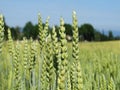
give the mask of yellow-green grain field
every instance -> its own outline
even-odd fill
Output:
[[[120,90],[120,41],[98,42],[78,42],[78,29],[77,24],[78,24],[75,11],[74,13],[73,11],[72,19],[73,17],[73,39],[71,43],[68,43],[66,40],[64,24],[64,21],[62,17],[60,20],[60,26],[59,31],[60,35],[60,39],[59,42],[57,37],[56,36],[55,28],[53,25],[53,29],[51,34],[48,34],[49,18],[47,18],[45,26],[43,28],[42,23],[41,17],[42,16],[38,15],[39,35],[39,40],[32,40],[32,37],[29,41],[25,38],[24,37],[22,41],[13,41],[12,39],[10,30],[8,30],[8,40],[4,42],[3,36],[4,38],[4,23],[3,18],[4,17],[0,16],[0,90]]]

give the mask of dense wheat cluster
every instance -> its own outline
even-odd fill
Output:
[[[71,43],[67,43],[64,24],[64,20],[61,16],[60,20],[60,24],[59,29],[60,38],[57,38],[57,34],[54,25],[52,31],[50,34],[49,27],[49,17],[48,17],[44,26],[43,27],[42,20],[40,14],[38,15],[39,39],[35,41],[31,37],[29,41],[25,36],[22,41],[13,41],[11,35],[10,29],[6,30],[8,31],[8,40],[4,42],[4,24],[3,17],[4,16],[0,15],[0,73],[0,90],[120,90],[120,55],[119,48],[120,50],[120,45],[119,41],[112,43],[114,42],[92,43],[79,43],[78,40],[78,23],[77,18],[75,10],[72,15],[72,19],[73,25],[72,23],[73,32],[72,45]],[[116,47],[118,49],[113,49]]]

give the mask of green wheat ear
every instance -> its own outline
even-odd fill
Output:
[[[51,40],[52,38],[52,43],[53,53],[53,57],[54,65],[56,72],[57,75],[58,67],[58,62],[57,57],[59,53],[58,54],[59,50],[59,49],[58,45],[59,47],[58,42],[57,35],[55,31],[55,27],[53,25]]]
[[[53,50],[54,54],[58,53],[57,46],[58,48],[58,44],[57,41],[58,43],[57,35],[55,31],[55,26],[53,26],[52,30],[52,34],[51,38],[52,38]]]
[[[29,65],[29,69],[31,72],[34,68],[36,61],[35,53],[36,51],[36,47],[34,43],[32,37],[30,40],[30,54],[29,63],[30,67]]]
[[[42,23],[43,25],[42,20],[40,13],[38,15],[38,24],[39,34],[39,38],[40,50],[42,50],[43,46],[44,38],[43,34],[44,34],[43,26]]]
[[[72,14],[73,22],[73,26],[72,24],[73,30],[73,37],[72,50],[72,54],[74,62],[73,61],[74,65],[73,63],[74,66],[72,67],[76,69],[72,69],[76,71],[72,71],[73,75],[75,75],[73,78],[74,80],[72,81],[78,80],[76,81],[76,85],[74,84],[72,84],[76,86],[72,86],[70,87],[75,87],[76,90],[82,90],[83,88],[83,83],[82,76],[81,67],[79,59],[79,52],[78,39],[78,23],[76,13],[77,12],[73,11],[73,16]],[[75,74],[76,72],[76,75]]]
[[[9,51],[10,55],[13,55],[14,45],[13,44],[13,40],[11,35],[11,31],[12,30],[8,29],[8,43]]]
[[[41,88],[42,90],[46,90],[47,86],[46,88],[46,82],[47,84],[46,80],[46,76],[47,72],[45,72],[47,67],[47,63],[46,65],[47,59],[45,53],[46,55],[46,49],[47,45],[46,47],[47,43],[47,37],[48,39],[47,35],[48,37],[47,33],[48,35],[49,21],[49,16],[46,20],[46,21],[43,31],[43,39],[42,37],[43,41],[42,44],[43,42],[43,44],[41,56],[42,67],[41,76],[40,82],[41,84]]]
[[[49,21],[50,17],[48,16],[46,20],[45,27],[44,27],[43,40],[43,45],[44,43],[45,42],[47,42],[47,38],[49,33],[48,29],[49,31]],[[43,46],[43,47],[44,47],[45,46]]]
[[[18,42],[17,42],[15,50],[13,53],[14,54],[13,57],[14,55],[14,60],[13,65],[14,63],[14,67],[15,81],[15,90],[19,90],[21,87],[21,82],[20,69],[20,47]]]
[[[2,51],[2,47],[4,38],[4,22],[3,17],[4,16],[0,15],[0,55]]]
[[[53,56],[52,44],[50,34],[49,35],[47,39],[46,48],[46,73],[47,71],[46,77],[48,85],[49,90],[52,90],[53,84],[53,77],[54,73],[53,70],[54,72],[53,65],[53,58],[52,54]]]
[[[61,58],[60,51],[60,46],[58,41],[57,34],[55,30],[55,27],[53,25],[52,32],[52,37],[51,35],[52,41],[53,55],[53,63],[55,71],[56,76],[55,81],[55,86],[56,84],[55,88],[57,88],[58,84],[58,77],[59,71],[58,73],[59,62],[61,61],[60,56]]]
[[[66,88],[66,82],[67,72],[66,74],[67,70],[67,55],[68,57],[67,53],[67,49],[66,44],[67,44],[65,32],[64,21],[62,17],[60,20],[60,46],[61,46],[60,50],[61,48],[60,52],[61,56],[60,54],[61,58],[59,59],[61,59],[58,64],[59,65],[58,69],[59,73],[58,80],[58,85],[57,90],[65,90]]]
[[[100,77],[100,82],[99,80],[100,84],[100,90],[107,90],[107,86],[106,79],[104,74],[103,73]]]
[[[23,58],[23,63],[25,71],[26,73],[27,68],[28,64],[27,66],[28,62],[28,42],[25,36],[23,39],[24,45]]]
[[[115,88],[115,84],[113,78],[111,76],[111,78],[108,85],[108,90],[117,90]]]

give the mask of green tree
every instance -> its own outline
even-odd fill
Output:
[[[88,23],[81,25],[81,27],[79,27],[79,36],[83,36],[84,40],[86,40],[91,41],[95,39],[95,34],[94,36],[95,31],[93,26],[90,24],[86,24]]]
[[[101,39],[101,33],[99,31],[95,30],[95,41],[100,41]]]
[[[108,32],[108,36],[109,40],[113,40],[114,38],[112,31],[111,30]]]
[[[21,35],[20,37],[21,33],[20,35],[20,27],[16,26],[18,27],[13,28],[15,27],[12,27],[10,28],[11,32],[11,34],[14,40],[20,39]]]
[[[101,41],[108,41],[108,36],[104,34],[104,30],[103,29],[101,36]]]
[[[66,35],[73,36],[72,27],[71,25],[66,23],[65,25],[64,23],[65,31]]]
[[[38,35],[39,31],[38,30],[38,25],[34,25],[30,22],[27,22],[23,29],[23,34],[28,40],[31,36],[33,39],[36,39]]]

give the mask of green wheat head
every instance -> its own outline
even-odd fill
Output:
[[[107,90],[107,86],[106,79],[104,74],[102,74],[100,78],[100,90]]]
[[[65,32],[64,21],[62,17],[60,20],[60,44],[61,48],[60,46],[61,51],[60,49],[61,59],[60,57],[61,61],[59,61],[58,65],[60,66],[58,68],[59,72],[58,81],[58,85],[57,90],[65,90],[66,86],[65,82],[66,83],[67,72],[66,74],[67,68],[67,55],[68,57],[67,53],[67,49],[66,44],[67,44]]]
[[[41,16],[42,15],[38,14],[38,23],[39,35],[39,39],[40,49],[42,50],[44,40],[43,33],[44,35],[43,27],[42,23],[43,25],[42,21]]]
[[[4,22],[3,17],[0,13],[0,55],[2,51],[2,48],[4,36]]]
[[[115,88],[115,84],[113,78],[111,76],[111,78],[108,85],[108,90],[117,90]]]
[[[32,37],[30,40],[30,51],[29,64],[29,70],[32,71],[33,70],[36,63],[36,56],[35,58],[36,47],[35,42],[34,44]]]
[[[75,89],[76,90],[82,90],[83,88],[83,87],[82,72],[80,71],[82,71],[81,68],[80,62],[79,59],[79,54],[78,39],[78,23],[76,13],[77,12],[73,11],[73,16],[72,14],[73,22],[73,26],[72,24],[73,30],[73,37],[72,50],[72,54],[74,62],[72,63],[74,63],[72,68],[76,68],[71,70],[75,70],[76,71],[72,71],[73,75],[74,75],[76,76],[72,76],[73,80],[72,79],[73,83],[73,86],[70,87],[73,87],[73,90]],[[76,72],[76,75],[75,74]],[[75,83],[77,84],[74,84]]]
[[[72,14],[73,22],[73,26],[72,24],[73,30],[73,37],[72,48],[73,52],[72,50],[73,54],[72,52],[73,59],[76,61],[74,62],[78,62],[79,58],[79,53],[78,40],[78,22],[76,17],[76,13],[77,12],[73,11],[73,16]]]
[[[20,47],[18,41],[15,49],[15,52],[13,52],[14,58],[13,62],[14,66],[14,71],[15,79],[14,77],[15,81],[14,79],[15,83],[15,90],[20,90],[21,88],[21,82],[20,69]]]
[[[48,39],[46,45],[46,60],[47,58],[46,63],[46,74],[47,72],[46,77],[47,81],[49,90],[52,90],[53,80],[54,79],[53,76],[54,73],[52,72],[54,71],[53,68],[53,56],[52,47],[51,36],[50,36],[46,39]],[[50,35],[50,34],[49,33],[49,35]]]
[[[45,27],[44,25],[43,37],[43,45],[45,41],[46,42],[47,42],[47,38],[49,33],[48,29],[49,31],[49,21],[50,17],[48,16],[46,20]]]
[[[28,42],[26,38],[24,37],[23,39],[24,45],[23,58],[23,62],[25,73],[28,67],[28,48],[29,50],[28,46]]]
[[[11,31],[12,30],[8,29],[8,43],[9,51],[10,55],[13,55],[14,45],[13,44],[13,40],[11,35]]]
[[[49,16],[46,20],[46,21],[43,31],[43,39],[42,37],[43,41],[42,44],[43,42],[43,48],[42,46],[43,50],[41,54],[41,57],[42,61],[41,59],[42,63],[42,69],[41,73],[42,71],[40,81],[42,89],[43,90],[45,90],[47,87],[46,82],[47,84],[47,78],[46,80],[47,76],[46,78],[47,74],[46,70],[47,66],[47,59],[46,55],[47,41],[48,39],[46,38],[50,37],[46,34],[48,34],[49,24]]]
[[[58,42],[57,35],[55,31],[55,27],[53,25],[52,32],[52,36],[51,37],[53,46],[53,50],[54,54],[57,54],[58,52]]]

